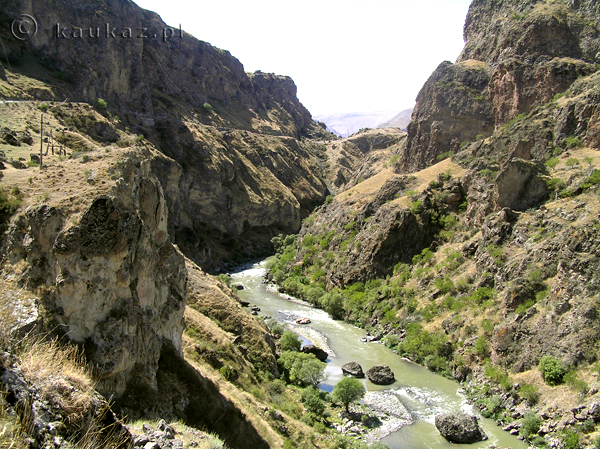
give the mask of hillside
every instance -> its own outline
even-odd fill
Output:
[[[413,110],[413,108],[407,109],[402,111],[393,117],[389,120],[377,126],[380,128],[387,128],[394,127],[399,128],[405,130],[410,122]]]
[[[270,252],[270,238],[281,232],[297,232],[301,219],[327,196],[327,189],[319,170],[318,150],[308,138],[329,135],[313,121],[310,114],[298,100],[294,82],[288,77],[259,72],[246,74],[241,63],[227,52],[186,34],[181,38],[159,39],[72,37],[73,27],[93,16],[100,24],[109,23],[119,30],[126,29],[128,24],[144,24],[149,34],[158,35],[169,27],[154,13],[143,10],[130,1],[105,7],[103,2],[80,4],[43,2],[30,3],[11,0],[0,14],[1,32],[10,68],[2,80],[1,98],[8,100],[97,104],[105,117],[118,119],[121,127],[150,142],[165,157],[154,160],[153,171],[164,188],[169,212],[169,235],[187,256],[206,268],[216,268],[226,261]],[[106,144],[116,143],[118,139],[114,131],[97,128],[85,115],[68,117],[61,106],[64,117],[60,124]],[[28,13],[40,22],[38,33],[30,40],[18,40],[10,34],[12,20],[20,13]],[[67,37],[56,38],[48,24],[65,24]],[[26,123],[15,123],[9,132],[25,132]]]
[[[457,63],[442,62],[422,88],[405,137],[388,165],[376,168],[367,180],[347,185],[305,221],[296,241],[280,250],[281,255],[272,272],[282,291],[305,298],[333,315],[384,336],[385,343],[402,355],[463,383],[485,416],[496,418],[507,430],[521,435],[536,447],[589,447],[598,436],[600,385],[598,381],[599,301],[598,281],[600,232],[599,212],[600,156],[597,126],[598,116],[599,62],[598,5],[594,2],[554,1],[493,2],[473,1],[465,25],[465,47]]]

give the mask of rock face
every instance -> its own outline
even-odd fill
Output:
[[[367,370],[366,374],[369,380],[374,383],[378,385],[389,385],[395,382],[394,374],[388,366],[375,366]]]
[[[2,12],[8,24],[20,14],[30,14],[39,21],[39,30],[33,38],[25,42],[9,38],[10,32],[6,30],[7,56],[16,61],[26,53],[32,53],[51,60],[54,68],[71,83],[69,100],[92,103],[102,97],[110,107],[131,112],[139,121],[150,124],[162,120],[165,115],[179,116],[176,110],[185,104],[195,110],[202,122],[233,128],[253,130],[262,133],[299,137],[320,129],[296,97],[296,86],[290,78],[260,73],[246,74],[242,64],[228,52],[196,39],[182,30],[169,27],[156,13],[142,9],[131,1],[106,7],[100,0],[84,4],[68,1],[58,4],[48,1],[37,2],[34,8],[21,0],[11,0]],[[89,27],[100,27],[100,36],[89,36]],[[83,36],[79,37],[72,35],[85,23]],[[139,37],[140,31],[132,26],[143,27],[148,38]],[[59,38],[53,24],[63,24]],[[62,101],[64,92],[56,92],[57,97]],[[207,102],[211,107],[202,107]],[[107,23],[111,28],[107,34]]]
[[[342,370],[343,374],[349,375],[353,376],[357,378],[362,378],[366,377],[361,366],[359,363],[353,361],[345,364],[342,366]]]
[[[467,444],[485,440],[488,438],[481,429],[475,416],[465,414],[459,411],[458,413],[437,415],[435,418],[435,424],[437,429],[444,438],[451,442],[461,444]]]
[[[163,343],[168,342],[181,354],[181,336],[184,328],[183,315],[187,294],[184,258],[169,241],[167,230],[167,209],[160,185],[150,173],[149,163],[130,161],[129,176],[119,181],[111,194],[95,198],[83,214],[78,225],[66,226],[64,215],[58,208],[43,206],[30,208],[11,224],[7,238],[7,248],[12,264],[25,259],[30,265],[22,280],[32,287],[45,284],[50,287],[43,299],[43,305],[57,325],[71,340],[83,344],[89,362],[95,365],[102,374],[98,389],[104,393],[123,394],[128,382],[134,379],[153,388],[157,387],[155,377]]]
[[[472,1],[464,28],[465,46],[456,64],[445,62],[440,65],[423,87],[417,98],[417,102],[408,131],[408,139],[406,149],[398,165],[399,170],[406,172],[421,169],[435,161],[435,157],[442,152],[457,151],[461,146],[480,138],[489,136],[491,132],[522,114],[530,113],[536,106],[543,105],[571,86],[579,77],[589,75],[597,70],[595,66],[600,60],[600,37],[596,31],[599,22],[598,5],[592,1],[546,3],[534,0],[517,3]]]
[[[312,354],[316,356],[316,358],[322,362],[324,362],[327,360],[328,356],[327,352],[318,347],[314,345],[307,345],[301,348],[303,353]]]
[[[405,150],[398,163],[398,171],[409,172],[421,169],[436,162],[437,155],[451,151],[457,151],[463,142],[474,141],[479,134],[484,137],[490,135],[494,128],[491,103],[487,95],[487,91],[491,70],[486,63],[478,61],[466,61],[456,65],[447,61],[440,64],[424,85],[417,97],[417,102],[407,129],[408,137]]]
[[[548,189],[545,182],[541,177],[546,171],[542,164],[538,164],[520,159],[514,159],[509,161],[498,176],[495,181],[498,196],[497,201],[498,206],[502,208],[507,207],[518,211],[522,211],[534,206],[538,206],[544,201],[548,199]]]
[[[296,97],[296,87],[292,78],[259,72],[246,74],[241,63],[227,52],[200,41],[180,30],[171,30],[157,15],[130,2],[108,7],[100,0],[85,4],[67,1],[57,5],[45,0],[37,3],[35,8],[21,0],[11,0],[0,16],[1,23],[9,23],[20,14],[29,14],[39,19],[39,30],[34,38],[26,42],[11,38],[3,28],[0,34],[9,44],[6,49],[9,58],[17,62],[26,56],[48,67],[69,82],[57,83],[44,91],[48,100],[82,101],[93,105],[102,98],[108,106],[97,110],[108,116],[118,116],[122,124],[148,141],[167,157],[155,157],[151,168],[163,187],[169,211],[168,235],[183,253],[205,268],[214,268],[226,261],[272,253],[271,238],[279,234],[298,232],[301,222],[316,205],[323,202],[329,192],[312,143],[299,140],[328,134],[313,121],[309,112]],[[64,124],[102,142],[116,142],[120,135],[107,122],[82,117]],[[148,35],[162,36],[163,29],[174,35],[169,39],[120,37],[133,24],[147,28]],[[85,23],[93,29],[90,16],[102,30],[101,37],[73,37],[74,25]],[[57,38],[51,29],[55,23],[65,24],[67,37]],[[106,23],[115,28],[118,37],[104,36]],[[23,93],[29,99],[40,97],[36,91]],[[67,115],[60,107],[53,110],[64,119]]]

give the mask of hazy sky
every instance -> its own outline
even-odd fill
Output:
[[[314,114],[350,112],[398,111],[412,107],[418,91],[437,65],[444,60],[455,61],[463,47],[462,29],[470,0],[195,0],[133,0],[142,7],[157,12],[169,26],[182,25],[183,30],[220,48],[227,50],[241,62],[248,73],[257,70],[291,76],[298,87],[298,98]]]

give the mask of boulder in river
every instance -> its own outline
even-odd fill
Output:
[[[303,317],[302,317],[295,319],[296,324],[302,324],[302,325],[306,324],[310,324],[311,322],[311,320],[307,318]]]
[[[342,366],[342,370],[343,374],[349,375],[353,376],[357,378],[363,378],[366,376],[365,375],[362,368],[360,364],[354,361],[347,363]]]
[[[374,366],[367,371],[367,376],[370,381],[378,385],[389,385],[395,382],[395,378],[394,374],[391,369],[387,366]]]
[[[305,353],[309,353],[315,355],[317,359],[323,362],[325,362],[328,357],[328,354],[322,349],[314,345],[307,345],[302,348],[302,352]]]
[[[240,284],[236,284],[234,287],[238,290],[244,290],[244,286]]]
[[[480,427],[476,417],[460,412],[455,413],[437,415],[435,418],[435,424],[437,429],[444,438],[450,442],[462,444],[467,444],[485,440],[488,438]]]

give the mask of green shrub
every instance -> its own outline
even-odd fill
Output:
[[[434,286],[438,289],[439,289],[442,294],[446,294],[454,290],[455,286],[451,279],[447,276],[443,278],[437,278],[434,282]]]
[[[301,347],[301,341],[297,334],[286,329],[280,339],[280,347],[282,351],[299,351]]]
[[[558,165],[560,161],[559,158],[555,157],[552,157],[552,158],[547,161],[546,161],[545,165],[550,168],[554,168]]]
[[[540,395],[535,386],[531,384],[524,383],[520,385],[519,390],[520,395],[528,402],[528,404],[532,406],[537,404],[539,400]]]
[[[36,162],[32,160],[31,160],[27,162],[27,167],[37,167],[39,164]]]
[[[541,419],[536,413],[530,412],[524,416],[521,422],[521,428],[519,434],[525,438],[529,438],[532,435],[537,434],[540,428]]]
[[[565,163],[565,165],[570,167],[581,164],[580,163],[580,162],[577,158],[571,157],[570,159],[569,157]]]
[[[106,101],[101,98],[97,98],[95,102],[95,105],[97,109],[103,110],[107,108],[107,104]]]
[[[482,415],[487,418],[495,419],[499,418],[500,413],[503,409],[501,396],[497,395],[493,395],[484,400],[486,407],[485,411],[482,411]]]
[[[301,395],[301,399],[307,411],[317,416],[322,416],[325,410],[325,405],[319,394],[318,390],[310,387],[302,391]]]
[[[566,374],[564,376],[563,381],[571,387],[582,397],[586,395],[589,390],[589,385],[584,381],[578,378],[577,373],[571,370]]]
[[[582,141],[579,138],[575,137],[567,137],[565,141],[567,148],[568,149],[581,146],[582,145]],[[576,162],[579,163],[579,161]]]
[[[600,170],[594,170],[590,176],[582,183],[581,188],[585,190],[591,187],[596,186],[600,184]]]
[[[202,104],[202,106],[205,111],[212,111],[213,109],[213,108],[210,103],[206,102]]]
[[[410,210],[413,214],[418,215],[422,213],[423,211],[423,206],[421,201],[419,200],[417,200],[412,202]]]
[[[572,430],[566,430],[563,435],[563,441],[565,449],[574,449],[578,448],[580,436],[579,435],[576,431]]]
[[[219,371],[220,371],[221,375],[229,382],[233,382],[238,379],[238,375],[237,371],[229,366],[226,365],[221,367]]]
[[[483,336],[480,336],[476,341],[474,348],[475,352],[479,355],[484,356],[486,356],[488,352],[487,347],[487,338]]]
[[[452,151],[448,151],[438,155],[436,159],[439,161],[445,160],[445,159],[453,157],[455,153]],[[468,145],[468,142],[467,143]]]
[[[595,438],[594,443],[596,449],[600,449],[600,435],[599,435]]]
[[[332,196],[334,195],[328,195],[325,200],[325,203],[328,204],[332,202],[334,197]]]
[[[547,384],[551,386],[555,386],[563,383],[563,379],[567,371],[563,364],[559,360],[552,356],[543,356],[538,364],[538,368],[541,374],[543,379]]]
[[[512,386],[512,381],[510,377],[500,368],[495,366],[490,363],[488,363],[485,367],[484,371],[486,376],[493,381],[497,383],[505,390],[509,390]]]
[[[219,280],[224,283],[227,287],[231,287],[231,277],[227,274],[219,274],[218,277]]]
[[[286,351],[281,354],[278,362],[281,366],[283,371],[287,374],[289,381],[301,386],[310,386],[317,387],[317,385],[326,379],[324,372],[327,364],[319,361],[314,355],[295,351]]]

